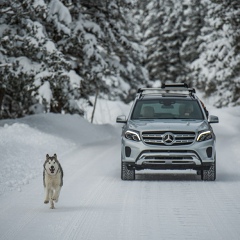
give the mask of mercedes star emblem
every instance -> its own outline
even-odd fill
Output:
[[[174,135],[171,133],[168,132],[163,135],[163,140],[164,144],[168,145],[172,145],[174,141]]]

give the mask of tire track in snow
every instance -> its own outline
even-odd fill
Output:
[[[231,193],[232,195],[233,191],[227,192],[225,187],[221,189],[220,184],[213,184],[212,186],[210,185],[204,186],[203,190],[205,197],[205,201],[201,203],[206,208],[202,208],[208,218],[208,222],[214,229],[214,233],[217,234],[218,238],[223,240],[227,239],[238,240],[240,233],[239,225],[236,223],[239,222],[240,214],[239,202],[236,202],[236,198],[232,198]],[[202,201],[204,199],[198,198]],[[237,196],[238,195],[240,197],[238,192]],[[206,203],[208,203],[206,207]],[[216,240],[216,235],[215,238]]]
[[[39,212],[39,210],[34,209],[29,203],[35,201],[33,200],[36,195],[40,196],[38,192],[35,189],[32,194],[32,195],[27,202],[24,202],[25,196],[21,194],[20,196],[18,192],[13,193],[14,200],[18,199],[18,201],[13,202],[9,202],[8,205],[11,206],[7,208],[6,211],[1,211],[1,219],[5,219],[4,224],[2,223],[0,227],[0,229],[3,225],[8,227],[3,229],[3,231],[0,230],[1,233],[0,239],[8,240],[13,239],[20,239],[18,234],[22,233],[24,228],[28,228],[28,225],[38,216]],[[14,212],[10,209],[14,207]],[[29,185],[25,187],[29,188],[31,186]],[[10,212],[11,216],[8,216]],[[20,218],[16,217],[20,216]],[[9,223],[6,221],[10,221]]]
[[[182,182],[176,181],[145,181],[139,183],[131,182],[131,185],[125,186],[128,190],[124,198],[123,211],[121,215],[121,223],[119,233],[121,237],[118,239],[130,239],[134,232],[134,239],[192,239],[223,239],[218,225],[225,224],[221,223],[214,218],[209,217],[209,213],[206,208],[206,204],[211,200],[206,196],[204,203],[200,202],[203,197],[206,183],[200,182],[190,182],[186,181]],[[211,187],[211,182],[206,184]],[[135,197],[131,193],[135,191]],[[140,190],[136,193],[137,187]]]
[[[95,213],[93,216],[91,209],[92,208],[94,209],[98,204],[98,200],[101,196],[107,190],[106,185],[107,180],[106,179],[102,179],[95,187],[96,190],[92,191],[92,193],[86,197],[84,201],[81,204],[82,211],[80,212],[75,213],[73,217],[71,218],[70,223],[66,228],[64,232],[64,235],[62,235],[62,239],[87,239],[92,227],[91,223],[85,227],[83,227],[83,226],[89,217],[91,221],[92,219],[93,226],[98,217]]]
[[[25,212],[25,211],[22,213],[23,217],[19,219],[18,220],[16,224],[14,224],[14,228],[10,227],[12,226],[10,222],[9,227],[7,231],[5,230],[4,232],[6,233],[1,233],[1,235],[0,239],[8,240],[13,239],[13,240],[18,239],[18,233],[22,231],[22,229],[26,227],[35,217],[35,216],[31,211]]]
[[[181,183],[177,182],[174,185],[173,182],[150,181],[144,182],[133,183],[131,187],[129,187],[134,189],[139,188],[138,192],[134,197],[131,190],[127,191],[127,196],[125,201],[127,205],[132,202],[131,207],[127,208],[126,212],[122,214],[122,218],[121,222],[126,223],[121,225],[122,239],[130,239],[133,232],[134,232],[137,239],[178,239],[182,232],[185,232],[184,239],[197,239],[196,236],[199,230],[197,227],[195,231],[188,232],[189,226],[194,227],[198,226],[196,219],[198,215],[199,211],[191,206],[194,206],[195,198],[191,191],[192,189],[187,182]],[[185,199],[177,197],[182,195],[183,191],[185,195]],[[179,194],[180,190],[182,194]],[[176,184],[176,187],[173,186]]]
[[[70,220],[71,224],[68,225],[65,230],[63,236],[62,234],[62,239],[89,239],[89,236],[92,232],[95,226],[94,223],[101,222],[101,218],[104,217],[104,208],[105,210],[104,201],[105,197],[111,192],[112,187],[117,179],[110,178],[100,171],[96,173],[101,175],[96,181],[91,182],[92,191],[83,198],[85,199],[80,200],[81,208],[81,212],[75,213]],[[94,156],[96,149],[89,155],[92,157],[91,161],[87,163],[84,167],[88,169],[92,169],[92,167],[96,168],[96,166],[105,165],[105,163],[107,167],[106,160],[110,156],[116,154],[117,147],[114,148],[110,147],[108,148],[104,145],[100,144],[97,148],[99,148],[100,153],[96,156]],[[88,177],[94,177],[92,172]],[[110,141],[108,146],[112,146],[111,145]]]
[[[105,168],[102,174],[105,175],[90,195],[86,196],[82,204],[83,212],[76,215],[72,221],[75,226],[69,226],[65,240],[69,237],[72,239],[111,239],[110,236],[117,240],[124,239],[172,239],[170,240],[189,239],[199,240],[206,239],[220,239],[225,240],[228,235],[235,240],[238,232],[236,226],[229,226],[228,221],[232,222],[232,218],[236,217],[236,213],[231,205],[231,197],[227,193],[223,194],[219,183],[205,182],[200,181],[199,177],[179,175],[183,177],[174,176],[170,177],[169,175],[156,177],[152,180],[120,181],[120,160],[117,160],[119,174],[113,178],[109,178],[108,173],[112,171],[114,167]],[[118,158],[115,152],[117,150],[113,143],[107,146],[111,149],[105,151],[94,160],[95,167],[101,166],[96,163],[99,161],[107,166],[111,165],[111,155],[114,159]],[[108,212],[108,206],[104,203],[109,195],[113,195],[111,201],[114,206],[114,216],[110,216]],[[224,221],[220,209],[228,211],[229,207],[229,215]],[[226,227],[230,229],[223,234],[223,231]],[[230,204],[225,206],[226,202],[230,202]],[[221,201],[222,196],[226,199]],[[219,201],[221,204],[214,204]],[[96,206],[100,209],[94,209]]]

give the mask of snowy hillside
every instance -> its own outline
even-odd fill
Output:
[[[240,147],[240,107],[216,109],[209,106],[210,114],[219,116],[220,123],[213,126],[217,136],[217,180],[213,182],[202,182],[194,171],[158,171],[138,172],[136,182],[120,181],[120,137],[121,125],[114,124],[93,125],[78,116],[48,114],[44,115],[40,114],[17,120],[0,121],[0,160],[1,164],[0,173],[0,240],[21,239],[27,240],[34,239],[75,239],[108,240],[117,239],[122,240],[129,239],[133,240],[144,239],[158,240],[175,239],[179,240],[194,239],[238,240],[240,235],[240,209],[239,205],[240,193],[240,159],[238,151]],[[49,205],[43,204],[44,196],[42,181],[42,166],[47,152],[51,155],[57,153],[64,170],[64,183],[59,202],[54,210],[49,209]],[[124,111],[117,106],[107,110],[111,119]],[[98,108],[96,116],[101,116]],[[95,121],[103,122],[99,118]]]

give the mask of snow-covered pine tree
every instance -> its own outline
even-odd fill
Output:
[[[15,111],[11,105],[16,102],[19,106],[20,112],[17,116],[27,114],[41,104],[46,111],[76,113],[82,113],[76,103],[81,98],[88,99],[89,95],[94,95],[98,88],[100,93],[113,99],[119,98],[127,100],[131,89],[136,89],[142,84],[146,84],[147,74],[142,64],[144,57],[144,49],[140,43],[138,37],[135,33],[137,28],[131,10],[136,0],[113,1],[73,0],[44,0],[40,1],[32,0],[14,0],[12,1],[1,1],[0,31],[1,43],[0,56],[1,72],[2,76],[0,90],[0,104],[5,106],[7,112],[6,117],[13,117]],[[25,86],[16,91],[16,86]],[[9,93],[15,90],[15,95]],[[24,97],[20,96],[20,91]]]
[[[239,99],[240,95],[239,65],[240,61],[239,42],[240,33],[239,28],[240,6],[239,1],[227,1],[219,0],[215,1],[207,0],[202,1],[205,13],[204,26],[201,31],[200,39],[202,42],[199,48],[200,57],[193,62],[192,67],[195,72],[198,88],[202,89],[206,94],[206,96],[216,95],[216,106],[220,107],[229,105],[230,104],[235,105],[240,103]]]
[[[27,74],[23,69],[23,65],[27,62],[25,58],[23,58],[21,52],[28,50],[23,45],[23,38],[21,34],[22,33],[20,29],[16,27],[12,27],[19,24],[21,18],[24,14],[24,11],[18,5],[16,1],[12,1],[11,4],[7,1],[0,1],[0,24],[1,28],[0,35],[0,66],[1,76],[0,80],[1,98],[1,105],[0,118],[13,118],[22,116],[26,105],[28,105],[30,100],[31,96],[28,91],[28,85],[30,85],[33,78],[32,74]]]
[[[22,116],[36,110],[39,104],[43,106],[45,111],[73,113],[82,113],[76,103],[81,98],[88,99],[89,95],[94,95],[97,87],[100,93],[113,99],[120,98],[127,100],[130,90],[135,89],[141,84],[146,82],[147,73],[141,64],[144,58],[144,51],[142,47],[134,33],[135,24],[131,15],[131,9],[135,0],[113,1],[102,1],[52,0],[44,0],[40,1],[32,0],[14,0],[12,1],[1,1],[0,32],[1,41],[0,56],[1,71],[0,102],[4,107],[6,114],[0,117],[15,117]],[[14,106],[18,105],[18,111],[17,116]]]
[[[91,95],[95,93],[97,88],[102,96],[112,99],[119,97],[126,102],[129,98],[131,89],[136,89],[147,81],[147,77],[142,66],[142,62],[144,58],[144,49],[135,33],[136,26],[131,10],[134,5],[135,0],[116,1],[118,0],[106,1],[81,1],[82,10],[79,14],[74,32],[79,35],[83,45],[83,52],[82,71],[84,78],[81,91],[83,95]]]
[[[198,36],[200,35],[203,24],[203,17],[204,13],[203,13],[200,0],[184,0],[183,2],[182,0],[183,12],[182,29],[181,33],[183,38],[183,41],[179,52],[181,61],[186,70],[185,73],[185,77],[184,82],[185,82],[192,86],[196,86],[196,79],[193,78],[191,67],[192,62],[198,58],[199,57],[198,48],[201,42],[200,38]]]
[[[120,86],[123,86],[118,90],[119,94],[126,103],[132,100],[138,88],[142,86],[146,86],[148,83],[148,73],[143,65],[144,61],[146,58],[146,50],[141,41],[142,35],[140,25],[140,20],[136,14],[137,8],[137,1],[133,0],[126,0],[124,1],[116,1],[117,5],[116,7],[119,6],[120,14],[121,16],[119,21],[112,24],[113,28],[112,28],[115,33],[117,44],[114,45],[113,49],[115,53],[119,58],[120,62],[120,68],[117,70],[120,78]],[[110,18],[114,19],[113,18],[110,14]]]
[[[34,104],[41,103],[45,111],[59,112],[63,111],[72,113],[77,111],[82,112],[73,103],[72,99],[75,99],[73,92],[76,93],[75,89],[79,89],[80,85],[80,78],[71,70],[72,66],[72,61],[67,60],[58,49],[57,43],[54,42],[61,32],[63,40],[71,32],[68,26],[70,23],[70,17],[67,9],[62,3],[57,0],[46,3],[42,1],[27,0],[23,1],[13,0],[5,3],[1,10],[1,53],[0,60],[2,64],[10,63],[12,66],[1,68],[2,77],[1,80],[1,86],[5,91],[2,104],[4,110],[1,117],[19,117],[34,111]],[[15,102],[19,105],[20,111],[17,116],[12,106]],[[11,99],[10,103],[4,99]],[[8,94],[12,92],[15,94]]]
[[[154,80],[158,79],[164,82],[169,81],[176,82],[180,82],[185,80],[187,70],[181,60],[179,52],[181,47],[184,40],[184,36],[182,30],[183,12],[182,1],[162,0],[154,0],[152,1],[148,1],[147,9],[143,11],[145,15],[145,18],[143,22],[144,36],[145,45],[147,48],[148,57],[147,58],[147,67],[149,71],[150,79],[154,81]]]

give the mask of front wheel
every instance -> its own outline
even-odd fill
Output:
[[[126,164],[125,162],[121,162],[121,179],[124,180],[135,180],[135,170],[133,169],[128,169]]]
[[[215,181],[216,177],[216,159],[215,161],[211,166],[209,169],[210,170],[202,170],[201,173],[201,179],[204,181]]]

